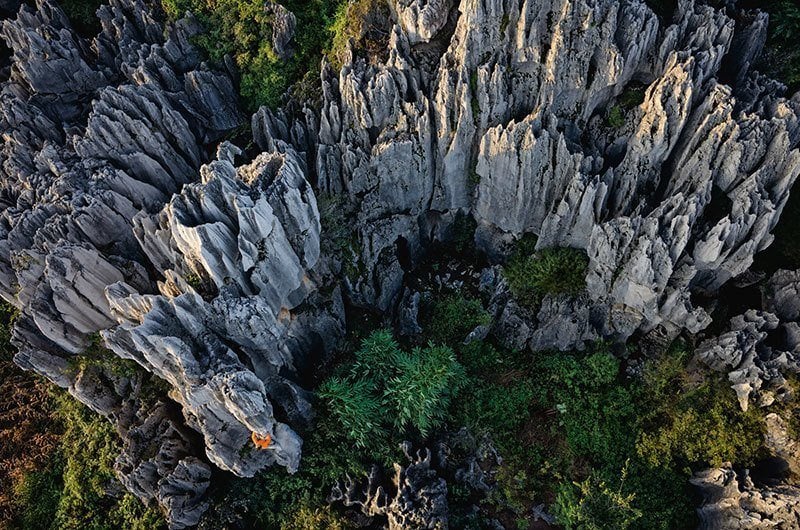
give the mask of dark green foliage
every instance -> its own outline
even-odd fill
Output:
[[[249,110],[256,110],[260,105],[276,106],[288,88],[303,79],[307,72],[318,69],[323,51],[330,46],[332,34],[330,30],[339,2],[335,0],[287,0],[281,3],[297,17],[294,55],[288,60],[281,60],[271,48],[272,23],[271,16],[266,13],[263,0],[218,0],[212,3],[201,0],[163,0],[164,9],[171,19],[177,19],[187,11],[193,12],[207,31],[197,38],[197,44],[207,53],[212,60],[220,63],[225,55],[230,55],[239,67],[241,76],[240,93]]]
[[[386,381],[384,397],[389,409],[394,412],[394,426],[400,430],[411,427],[417,429],[423,437],[428,436],[432,430],[443,423],[453,395],[458,392],[464,378],[463,367],[457,362],[453,350],[445,346],[429,346],[425,348],[416,348],[409,354],[403,353],[396,357],[397,375]]]
[[[636,435],[630,427],[636,423],[637,407],[634,396],[629,388],[617,382],[619,371],[619,361],[609,353],[601,348],[587,356],[553,355],[545,357],[540,365],[548,376],[548,400],[559,412],[570,451],[577,457],[588,458],[596,465],[618,467],[627,457]]]
[[[395,341],[391,331],[387,330],[378,330],[363,339],[359,348],[355,353],[355,360],[351,369],[351,376],[355,378],[362,378],[369,381],[370,388],[375,389],[380,387],[384,381],[397,374],[398,357],[403,354],[399,344]]]
[[[318,391],[320,398],[326,401],[328,410],[339,422],[341,434],[345,436],[358,447],[363,449],[377,446],[386,433],[382,424],[385,420],[387,410],[382,406],[380,398],[374,395],[374,387],[371,381],[366,379],[349,380],[334,376],[326,380],[321,386]]]
[[[448,347],[429,345],[424,348],[415,348],[410,352],[403,351],[388,331],[376,331],[363,341],[361,347],[355,354],[356,359],[349,374],[345,377],[334,376],[323,382],[319,390],[320,397],[338,426],[338,430],[360,448],[380,448],[380,443],[374,442],[392,428],[399,434],[412,427],[425,437],[435,428],[442,424],[449,402],[463,380],[463,368],[456,360],[454,352]]]
[[[625,116],[622,108],[617,105],[613,105],[607,112],[606,119],[606,123],[608,127],[616,129],[620,128],[625,125]]]
[[[199,528],[203,530],[216,530],[220,528],[274,528],[304,530],[343,530],[351,527],[331,508],[326,507],[326,497],[335,483],[346,475],[355,478],[365,475],[372,463],[363,451],[354,450],[343,438],[326,410],[322,409],[319,415],[322,419],[311,432],[304,434],[303,459],[299,471],[289,475],[284,469],[277,466],[266,470],[249,479],[235,477],[228,483],[218,484],[217,500],[201,521]],[[391,460],[396,459],[397,455],[386,455],[384,459]]]
[[[635,82],[633,82],[628,85],[620,95],[618,99],[619,105],[624,109],[629,110],[643,103],[645,98],[646,86]]]
[[[437,298],[433,301],[425,332],[432,341],[438,344],[449,344],[456,345],[462,343],[469,332],[479,325],[488,325],[491,321],[491,315],[484,309],[480,300],[466,297],[459,293],[451,293]]]
[[[548,294],[565,294],[574,296],[582,292],[585,288],[585,277],[588,264],[588,259],[584,251],[571,248],[547,248],[532,254],[525,253],[518,250],[504,268],[504,274],[509,284],[511,291],[518,303],[535,311],[541,303],[543,297]]]
[[[75,29],[80,35],[88,38],[97,34],[101,28],[100,22],[96,14],[97,9],[104,3],[103,0],[62,0],[58,3],[69,19]]]
[[[791,92],[800,88],[800,6],[794,0],[768,0],[757,2],[755,6],[768,12],[770,16],[770,24],[767,45],[761,61],[758,65],[758,69],[776,77],[789,86]]]
[[[361,49],[365,50],[367,57],[383,54],[390,29],[390,15],[387,3],[382,0],[351,0],[340,2],[330,25],[330,32],[332,36],[331,45],[327,55],[333,67],[337,69],[341,68],[346,57],[348,43],[352,41],[356,50]]]

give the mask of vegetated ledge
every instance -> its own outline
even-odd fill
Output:
[[[725,462],[749,467],[767,452],[795,466],[792,375],[798,371],[794,271],[760,280],[750,266],[766,247],[800,169],[800,103],[752,68],[766,38],[766,15],[737,16],[704,4],[681,1],[670,18],[637,1],[491,1],[390,2],[388,29],[347,42],[340,70],[323,59],[317,105],[289,97],[279,109],[260,108],[251,118],[252,144],[247,154],[223,139],[244,129],[232,67],[207,64],[194,44],[204,29],[191,16],[164,27],[161,6],[142,0],[115,0],[98,10],[101,29],[92,40],[79,35],[56,3],[45,1],[3,20],[2,36],[12,53],[2,76],[3,141],[0,294],[20,312],[13,329],[17,364],[48,378],[112,422],[123,439],[116,470],[121,482],[141,500],[159,506],[173,529],[249,517],[247,494],[227,506],[217,498],[265,484],[260,524],[348,524],[356,510],[394,527],[451,523],[456,528],[485,497],[492,500],[480,514],[507,527],[541,519],[579,528],[616,512],[618,529],[686,519],[647,496],[687,467],[714,502],[699,512],[706,525],[748,524],[759,517],[796,522],[796,491],[790,480],[753,482]],[[380,386],[328,387],[314,397],[314,383],[349,370],[360,324],[370,318],[406,334]],[[681,394],[665,425],[653,425],[630,409],[641,374],[670,359],[669,344],[681,336],[697,344],[695,362],[667,378]],[[342,428],[350,400],[368,425],[389,399],[399,421],[364,443],[379,451],[342,462],[329,453],[363,431]],[[451,372],[472,371],[471,397],[445,399],[441,388],[422,388],[435,406],[410,391],[426,379],[424,358],[433,352]],[[425,314],[436,315],[439,296],[455,304],[454,312],[481,316],[470,328],[436,340]],[[560,447],[558,463],[541,460],[542,471],[521,468],[510,440],[522,434],[534,445]],[[761,281],[772,295],[734,315],[713,297],[723,288],[747,289]],[[509,410],[539,409],[527,424],[504,425],[491,413],[508,387]],[[122,371],[116,362],[76,362],[100,333],[102,347],[136,364]],[[291,504],[280,499],[332,487],[347,471],[365,473],[334,490],[335,510],[312,496]],[[367,463],[396,464],[394,488],[375,493],[384,476]],[[321,219],[318,195],[340,203],[345,219]],[[440,409],[452,403],[473,407],[449,425]],[[603,463],[602,444],[630,451]],[[363,399],[331,401],[335,389]],[[705,412],[695,405],[698,395],[715,401]],[[706,435],[711,437],[697,448],[681,442]],[[238,485],[225,493],[214,488],[226,479]],[[366,41],[382,53],[353,49]],[[222,472],[256,479],[239,483]],[[596,344],[610,340],[614,356]],[[644,86],[642,101],[627,96]],[[651,477],[650,486],[629,476]],[[450,458],[443,447],[461,447]]]

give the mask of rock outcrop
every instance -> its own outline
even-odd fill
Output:
[[[787,530],[798,527],[800,523],[800,508],[796,501],[800,494],[800,490],[790,486],[768,487],[757,487],[748,476],[740,477],[728,466],[696,473],[691,480],[702,492],[705,499],[704,504],[698,511],[701,522],[700,526],[702,530],[770,529]]]
[[[429,40],[414,29],[423,12],[435,12],[442,3],[397,2],[399,23],[388,40],[388,60],[376,63],[355,57],[339,72],[324,68],[317,165],[320,187],[328,193],[344,193],[357,205],[358,277],[349,282],[354,301],[386,310],[401,295],[403,272],[396,255],[419,256],[429,241],[439,238],[458,211],[470,209],[479,224],[477,243],[492,256],[503,257],[512,242],[527,232],[539,236],[539,247],[568,246],[586,249],[590,259],[585,300],[551,304],[542,321],[554,327],[574,321],[576,312],[583,315],[574,335],[561,335],[558,347],[574,347],[591,338],[614,337],[621,340],[656,327],[697,332],[709,324],[711,318],[689,298],[692,292],[711,293],[748,269],[755,254],[771,243],[771,233],[800,169],[798,101],[780,98],[780,87],[748,70],[766,32],[763,15],[742,29],[720,11],[688,1],[680,2],[674,21],[665,25],[645,4],[634,2],[525,1],[517,5],[463,0],[458,7],[459,19],[437,66],[414,43]],[[722,66],[734,70],[742,85],[726,86],[718,78]],[[611,127],[605,116],[615,107],[624,121]],[[730,46],[744,39],[756,47],[745,52]],[[437,15],[429,33],[435,34],[444,17]],[[638,90],[642,102],[629,103]]]
[[[391,489],[387,490],[382,484],[377,467],[373,467],[364,485],[352,480],[335,486],[329,497],[329,502],[341,502],[346,506],[356,506],[368,517],[386,517],[388,530],[400,530],[410,528],[429,530],[447,529],[448,514],[447,495],[447,484],[431,467],[431,451],[423,450],[412,455],[410,451],[410,444],[404,442],[403,449],[409,461],[407,465],[394,464],[394,475],[391,481]]]
[[[470,214],[477,224],[475,243],[494,263],[482,273],[481,288],[491,298],[495,335],[516,349],[577,348],[600,337],[621,342],[654,329],[667,340],[682,332],[699,333],[712,322],[701,301],[749,270],[756,254],[765,249],[800,170],[800,99],[752,69],[766,38],[767,17],[755,12],[739,19],[698,1],[680,0],[673,18],[662,19],[640,0],[394,0],[384,51],[368,57],[352,49],[339,72],[323,61],[321,106],[288,98],[282,109],[260,109],[250,119],[257,156],[220,141],[247,119],[238,108],[234,74],[210,67],[191,43],[201,28],[191,16],[165,27],[158,1],[112,0],[97,11],[102,29],[92,40],[79,36],[53,0],[37,0],[36,9],[10,1],[0,2],[0,35],[11,51],[0,60],[0,295],[21,311],[14,330],[18,364],[50,379],[114,422],[127,444],[116,466],[123,483],[141,499],[160,504],[174,529],[194,525],[205,507],[204,492],[216,467],[246,477],[276,463],[293,472],[301,463],[301,431],[313,417],[308,392],[297,383],[344,333],[344,301],[387,315],[400,315],[405,333],[416,334],[420,294],[403,283],[433,243],[449,238],[456,220]],[[769,404],[788,372],[799,372],[800,304],[797,272],[781,271],[772,278],[763,306],[733,318],[724,334],[703,341],[697,357],[712,368],[727,373],[743,407]],[[397,527],[435,527],[447,519],[446,488],[423,452],[395,470],[393,491],[351,484],[336,495]],[[578,296],[546,296],[537,311],[520,307],[510,294],[500,266],[520,237],[537,235],[537,249],[566,245],[587,251],[586,291]],[[781,491],[744,488],[731,506],[740,522],[756,513],[783,521],[790,515]],[[136,374],[123,377],[99,366],[77,371],[68,368],[97,338],[117,356],[137,362]],[[272,50],[289,58],[297,17],[271,1]],[[730,470],[698,478],[732,496]],[[336,223],[320,214],[322,196],[345,221]],[[149,391],[165,384],[170,388],[150,400]],[[482,327],[469,340],[490,332]]]
[[[307,425],[312,413],[307,393],[291,381],[290,376],[307,367],[310,355],[329,350],[343,329],[341,299],[337,287],[318,293],[329,274],[321,257],[319,215],[303,158],[286,145],[236,169],[232,163],[239,150],[223,143],[218,159],[205,167],[207,149],[244,121],[229,73],[209,69],[189,40],[201,29],[191,18],[164,28],[159,4],[136,0],[115,0],[97,11],[103,29],[91,42],[77,35],[56,3],[40,1],[36,10],[23,6],[16,17],[2,22],[2,36],[13,53],[11,75],[2,85],[2,214],[0,225],[0,293],[22,312],[14,331],[18,365],[44,375],[114,422],[125,443],[116,468],[124,485],[147,503],[158,502],[174,529],[195,525],[206,506],[204,496],[211,477],[212,465],[246,476],[274,463],[297,469],[302,442],[293,429]],[[102,346],[138,363],[144,370],[125,377],[107,367],[70,370],[98,333],[102,332]],[[252,449],[252,433],[272,438],[267,450]],[[147,396],[167,382],[170,395]],[[286,19],[288,33],[294,17],[287,12],[275,14]],[[162,381],[145,392],[142,381]],[[204,435],[199,446],[191,429]],[[275,420],[276,407],[284,421]]]

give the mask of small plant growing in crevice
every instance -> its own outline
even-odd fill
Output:
[[[614,105],[607,111],[606,120],[606,125],[611,128],[615,129],[619,129],[625,125],[625,117],[622,108],[618,105]]]
[[[104,370],[113,375],[121,377],[132,377],[142,370],[134,361],[121,358],[103,345],[103,341],[99,333],[94,333],[89,338],[89,344],[85,350],[80,354],[70,359],[70,368],[77,373],[93,367]]]
[[[511,292],[519,304],[534,310],[538,309],[544,296],[562,294],[574,296],[585,290],[585,277],[589,262],[585,252],[574,248],[555,247],[546,249],[530,254],[518,250],[506,265],[503,270]]]

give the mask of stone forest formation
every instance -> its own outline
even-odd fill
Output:
[[[800,4],[785,0],[0,0],[0,394],[0,528],[401,529],[800,529],[800,183]]]

